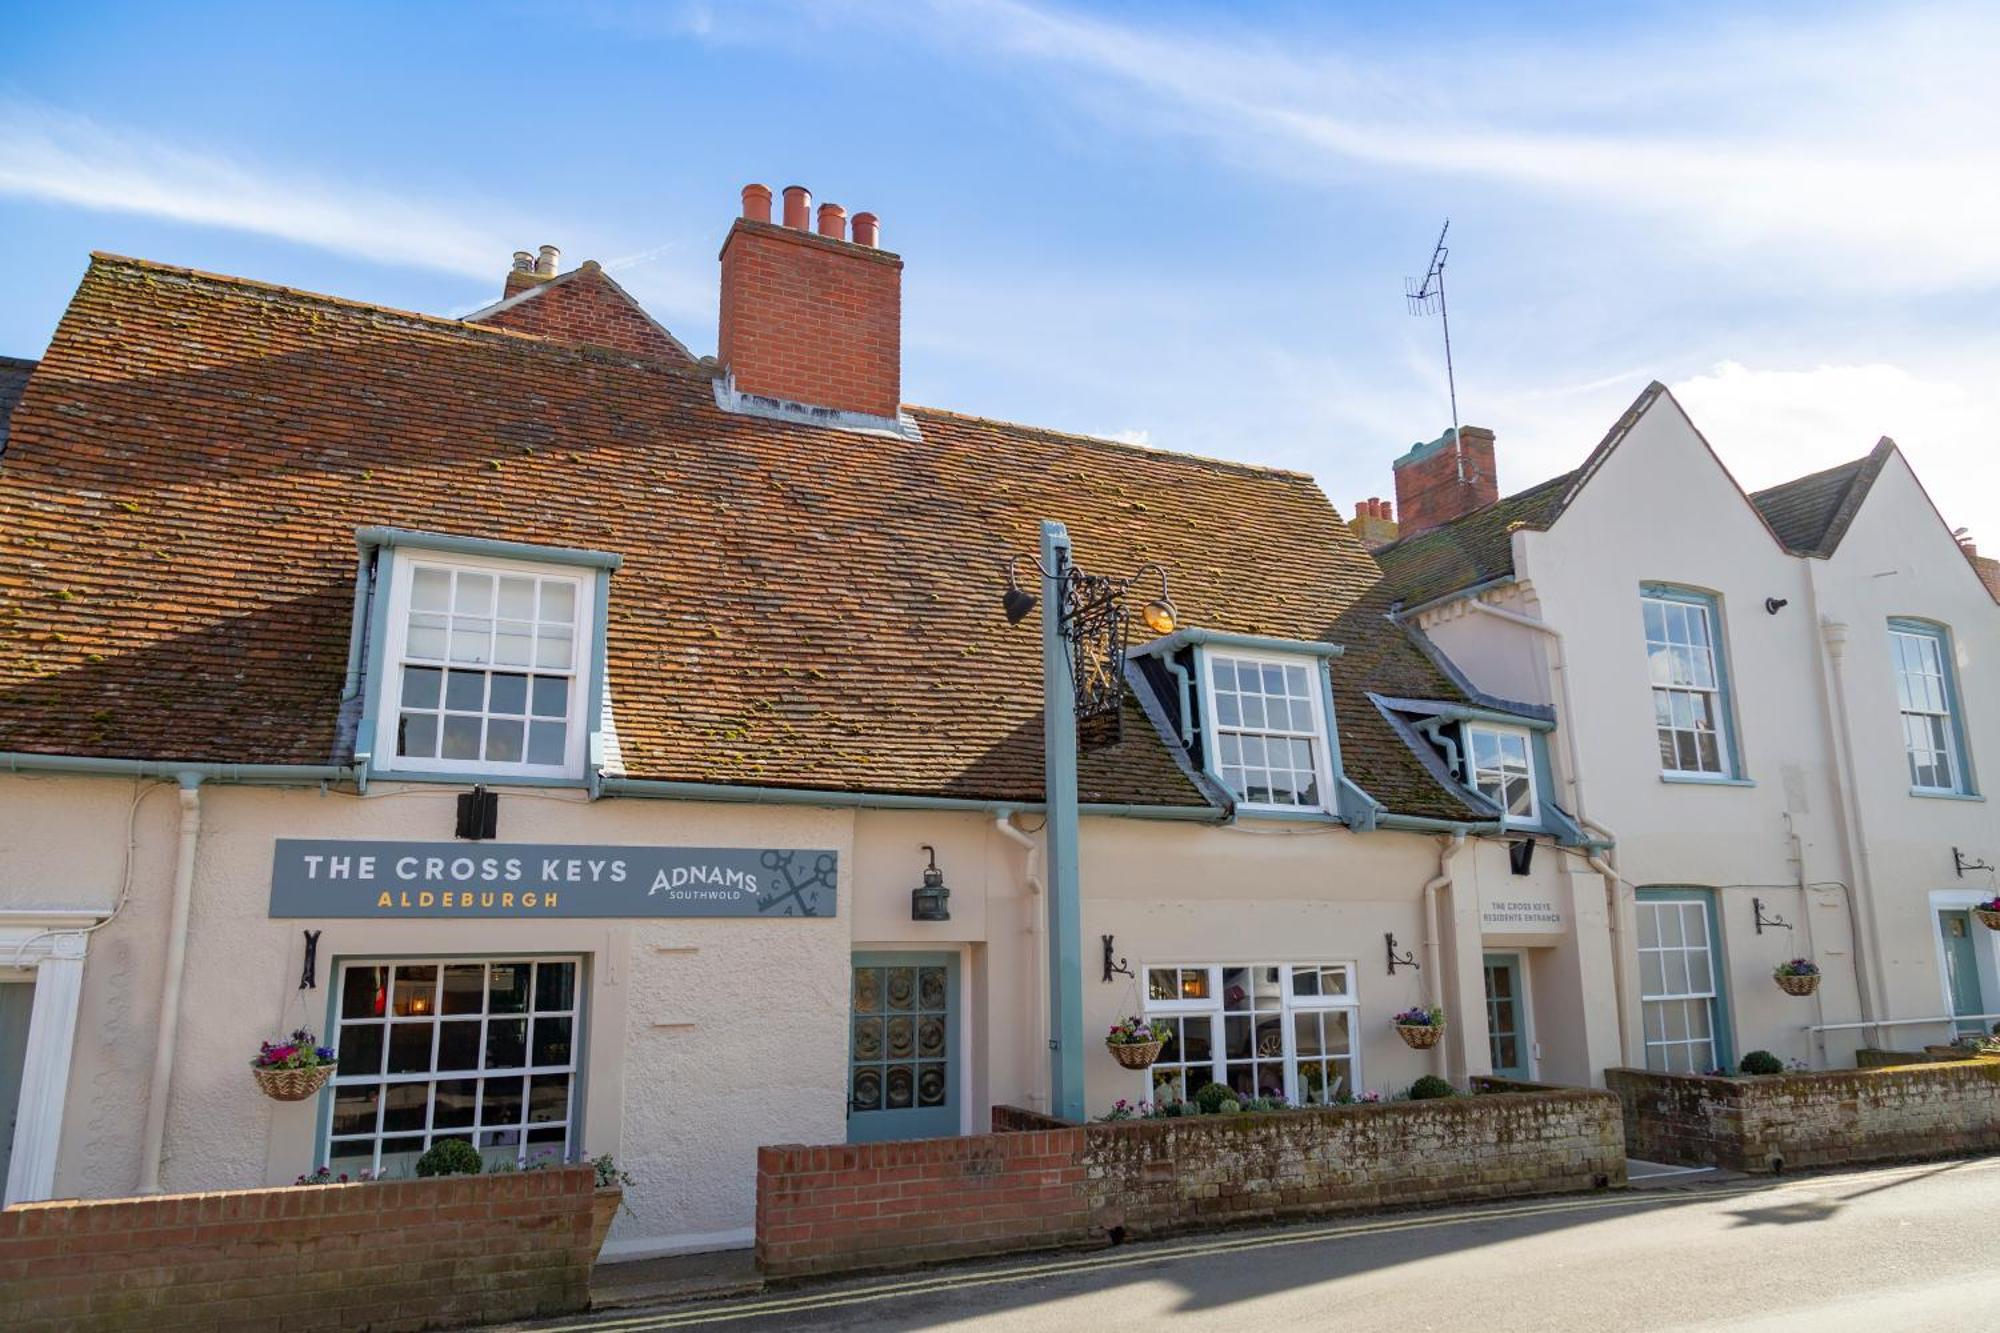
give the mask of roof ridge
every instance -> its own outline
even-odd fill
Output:
[[[1749,493],[1753,500],[1782,490],[1829,477],[1833,474],[1851,469],[1858,472],[1881,446],[1878,442],[1869,452],[1846,461],[1783,481]]]
[[[1437,525],[1398,539],[1379,548],[1376,554],[1447,531],[1508,505],[1517,503],[1544,489],[1572,482],[1580,468],[1549,477]]]
[[[1233,469],[1252,475],[1268,475],[1298,479],[1319,484],[1313,474],[1298,470],[1250,463],[1146,445],[1078,432],[950,409],[905,403],[904,410],[963,421],[1064,439],[1152,457],[1176,458],[1195,463]]]
[[[662,358],[554,338],[500,326],[348,298],[262,280],[101,251],[91,251],[92,265],[158,274],[282,297],[303,303],[397,319],[446,332],[454,332],[480,338],[508,340],[568,353],[593,350],[678,373],[702,370],[699,361],[684,365]]]

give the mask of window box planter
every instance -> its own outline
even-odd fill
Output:
[[[1399,1036],[1412,1049],[1427,1050],[1435,1047],[1441,1039],[1446,1026],[1446,1020],[1442,1010],[1434,1006],[1416,1008],[1396,1014],[1392,1022]]]
[[[1773,972],[1775,982],[1786,994],[1798,997],[1808,997],[1815,993],[1820,983],[1821,975],[1818,965],[1807,959],[1796,959],[1780,965]]]

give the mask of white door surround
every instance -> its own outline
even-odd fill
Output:
[[[9,1173],[3,1194],[6,1205],[52,1197],[90,926],[100,923],[101,914],[0,910],[0,971],[27,970],[33,974],[34,993]]]

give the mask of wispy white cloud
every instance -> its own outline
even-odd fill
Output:
[[[1684,32],[1667,44],[1653,28],[1627,45],[1426,41],[1417,49],[1344,53],[1238,29],[1148,30],[1017,0],[941,2],[877,12],[883,22],[913,23],[974,59],[1003,59],[1064,72],[1057,85],[1090,109],[1139,129],[1203,140],[1230,163],[1309,181],[1352,181],[1358,172],[1425,174],[1493,184],[1647,217],[1757,260],[1767,272],[1846,284],[2000,284],[2000,244],[1974,244],[2000,214],[2000,109],[1986,57],[2000,42],[2000,10],[1953,6]]]
[[[382,262],[492,279],[527,231],[507,235],[491,223],[495,210],[463,200],[431,201],[236,160],[32,103],[0,100],[0,194],[87,209],[139,214],[176,222],[252,233]],[[467,218],[488,219],[487,225],[468,225]]]

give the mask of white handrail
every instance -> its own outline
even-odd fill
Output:
[[[1983,1013],[1920,1018],[1894,1019],[1847,1023],[1815,1025],[1808,1025],[1803,1029],[1808,1032],[1822,1032],[1939,1023],[1953,1024],[1977,1021],[2000,1021],[2000,1013]]]

